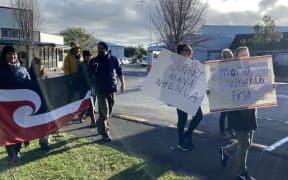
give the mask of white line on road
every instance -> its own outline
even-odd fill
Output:
[[[288,96],[286,95],[277,95],[278,98],[281,98],[288,99]]]
[[[282,145],[287,142],[288,142],[288,137],[287,137],[285,138],[284,138],[280,140],[268,147],[263,150],[266,151],[272,151],[276,149],[278,147]]]

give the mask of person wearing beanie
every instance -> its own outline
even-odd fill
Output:
[[[108,53],[108,45],[104,42],[99,42],[97,45],[98,51],[98,55],[91,60],[89,64],[91,72],[93,76],[93,81],[97,98],[99,115],[99,119],[97,120],[98,126],[98,133],[102,135],[102,139],[104,142],[108,142],[112,140],[112,139],[109,133],[109,125],[108,121],[111,117],[112,109],[115,102],[115,93],[117,89],[117,77],[119,77],[121,84],[121,92],[124,92],[125,88],[125,83],[124,78],[120,64],[117,58]]]
[[[6,45],[2,50],[2,52],[0,56],[0,82],[4,84],[5,83],[25,83],[30,81],[30,76],[26,68],[22,66],[18,58],[16,49],[12,46]],[[9,161],[10,160],[16,160],[20,159],[20,155],[21,143],[17,143],[15,144],[7,145],[5,146]],[[6,116],[1,116],[4,117]]]

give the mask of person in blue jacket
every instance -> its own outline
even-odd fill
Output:
[[[0,57],[0,82],[3,83],[23,83],[27,82],[27,84],[30,80],[30,76],[26,68],[22,66],[18,58],[16,50],[13,46],[6,45],[2,50]],[[7,145],[5,146],[7,154],[9,159],[12,160],[20,159],[20,155],[21,143],[15,143],[17,144]]]
[[[115,102],[115,93],[117,89],[117,76],[120,80],[121,84],[121,92],[124,92],[125,88],[125,84],[124,77],[121,66],[118,60],[114,55],[113,57],[109,51],[108,53],[108,45],[104,42],[99,42],[97,45],[98,52],[97,56],[91,59],[89,64],[91,73],[92,73],[94,86],[97,98],[99,115],[99,119],[97,120],[98,124],[97,129],[98,127],[98,133],[102,135],[102,140],[109,143],[112,139],[109,133],[109,125],[108,121],[111,116],[113,106]]]

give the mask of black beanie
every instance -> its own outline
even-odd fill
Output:
[[[104,42],[102,41],[98,43],[98,45],[102,45],[105,49],[107,52],[108,50],[108,45]]]

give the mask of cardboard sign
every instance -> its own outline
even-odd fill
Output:
[[[176,107],[181,110],[190,114],[194,115],[197,111],[203,99],[206,94],[206,88],[204,68],[203,64],[196,60],[192,60],[167,50],[163,49],[160,54],[152,69],[149,73],[142,86],[142,90],[144,93],[156,98],[157,98],[166,103]]]
[[[258,56],[256,57],[251,57],[239,60],[239,59],[230,60],[222,61],[207,61],[205,64],[206,80],[208,88],[210,92],[208,96],[209,100],[210,112],[221,111],[227,111],[262,107],[271,106],[277,106],[276,92],[274,87],[273,89],[274,79],[274,74],[273,69],[272,56]]]

